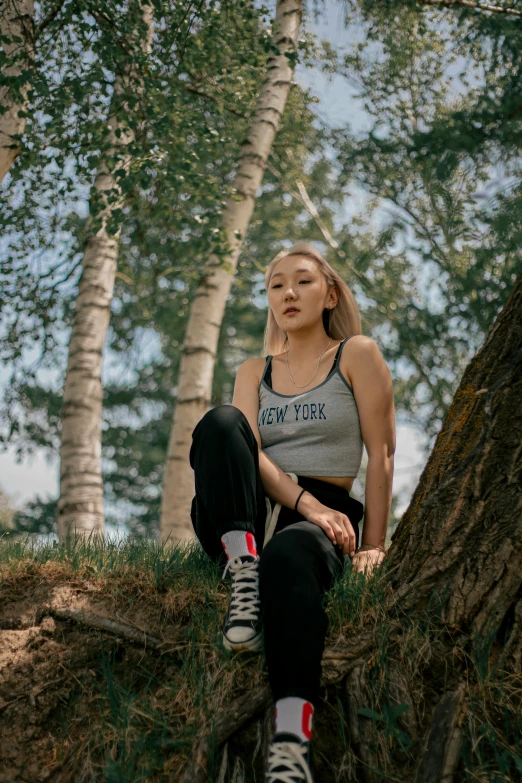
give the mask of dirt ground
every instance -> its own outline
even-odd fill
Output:
[[[85,610],[103,618],[110,618],[152,631],[160,632],[159,618],[150,607],[139,609],[133,607],[132,616],[126,617],[121,607],[101,596],[99,587],[86,581],[46,580],[36,576],[2,586],[0,606],[0,783],[11,783],[77,779],[74,769],[83,735],[78,722],[78,700],[95,697],[100,678],[99,661],[102,650],[110,651],[119,646],[113,635],[74,622],[55,619],[51,614],[57,609]],[[129,664],[141,662],[152,654],[131,644],[121,649]],[[74,716],[71,716],[71,700],[74,700]]]
[[[116,738],[113,744],[96,729],[102,703],[110,704],[111,686],[103,667],[108,660],[120,687],[133,671],[133,689],[137,690],[161,711],[163,686],[171,671],[184,664],[180,657],[176,658],[175,645],[190,629],[190,608],[181,612],[181,623],[174,628],[160,601],[152,603],[146,597],[128,602],[124,592],[108,591],[94,580],[74,579],[36,568],[34,572],[3,582],[0,592],[0,783],[55,781],[59,783],[104,780],[117,782],[179,780],[196,728],[185,724],[179,731],[179,743],[160,747],[166,760],[148,771],[123,752]],[[222,783],[263,782],[263,751],[272,728],[269,708],[264,718],[249,722],[217,756],[211,778]],[[350,762],[346,754],[332,759],[332,737],[341,731],[337,691],[330,688],[314,719],[314,766],[321,782],[344,780],[342,767]],[[171,653],[167,655],[109,632],[56,616],[65,609],[115,621],[171,641]],[[150,739],[152,729],[146,728],[143,733]],[[335,745],[343,746],[340,735]],[[252,760],[248,765],[241,758]]]

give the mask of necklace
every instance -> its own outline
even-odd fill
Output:
[[[297,384],[292,377],[289,366],[288,355],[288,349],[286,355],[286,363],[289,376],[292,382],[295,386],[299,388],[303,388],[309,385],[314,380],[316,376],[318,371],[321,358],[328,349],[331,343],[333,338],[330,338],[329,342],[324,350],[320,355],[318,359],[316,370],[313,376],[310,381],[302,385]]]

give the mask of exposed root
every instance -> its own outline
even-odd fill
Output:
[[[195,746],[192,758],[185,769],[180,779],[180,783],[205,783],[208,779],[208,761],[211,742],[217,747],[224,743],[246,723],[260,713],[270,705],[272,697],[268,686],[263,686],[243,695],[217,712],[213,722],[211,731],[206,733]]]
[[[146,632],[132,627],[128,625],[81,610],[77,610],[64,608],[52,608],[45,611],[45,615],[51,616],[58,620],[75,622],[97,630],[105,631],[134,643],[138,643],[142,645],[153,649],[160,650],[164,647],[166,643]]]
[[[461,739],[461,731],[460,727],[464,708],[464,684],[461,683],[456,690],[444,694],[435,708],[430,726],[426,736],[423,749],[414,780],[415,783],[452,783],[460,757]]]
[[[374,755],[371,751],[370,746],[374,729],[372,720],[358,714],[360,708],[367,707],[370,702],[370,692],[368,680],[368,667],[365,662],[354,667],[347,677],[345,685],[345,692],[347,707],[347,719],[350,736],[350,743],[353,750],[362,763],[361,774],[363,783],[379,783],[379,777],[373,762]]]

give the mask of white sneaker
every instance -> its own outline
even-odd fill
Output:
[[[223,625],[223,643],[226,649],[232,651],[259,651],[262,647],[262,628],[260,612],[259,585],[259,578],[258,569],[259,559],[251,556],[245,556],[229,559],[223,574],[224,579],[229,569],[232,580],[232,598]]]

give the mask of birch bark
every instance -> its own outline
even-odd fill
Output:
[[[17,95],[9,82],[19,79],[23,73],[28,71],[34,61],[34,0],[0,0],[0,35],[11,40],[7,43],[3,42],[2,47],[7,59],[16,58],[14,63],[4,68],[2,75],[7,83],[0,85],[0,106],[4,113],[0,115],[0,183],[20,153],[21,145],[17,136],[24,132],[26,120],[25,116],[19,116],[19,112],[27,111],[29,84],[27,80],[22,84]]]
[[[101,469],[102,359],[104,343],[109,322],[121,227],[110,235],[107,225],[116,210],[121,209],[124,199],[121,187],[114,173],[116,169],[130,170],[131,158],[128,149],[136,136],[125,120],[129,109],[121,94],[130,87],[141,92],[143,87],[135,64],[131,61],[126,69],[116,75],[108,123],[110,146],[100,162],[95,181],[95,191],[101,202],[101,228],[95,232],[88,228],[82,264],[82,272],[71,334],[62,412],[62,432],[60,482],[60,495],[58,503],[58,532],[61,539],[72,529],[83,532],[102,531],[104,523],[103,488]],[[146,54],[150,52],[153,32],[153,6],[142,3],[139,11],[146,29],[146,35],[139,40],[141,33],[132,39],[131,51],[140,45]]]
[[[216,257],[211,256],[205,268],[192,304],[183,347],[178,382],[178,392],[165,469],[161,510],[161,535],[176,540],[186,540],[194,537],[190,521],[190,506],[194,491],[193,473],[188,462],[192,431],[209,406],[218,340],[227,298],[236,269],[242,242],[250,221],[268,157],[282,117],[291,86],[293,71],[293,57],[296,53],[302,13],[302,0],[278,0],[272,35],[272,44],[279,52],[268,58],[266,75],[246,137],[242,145],[232,194],[223,213],[223,223],[229,245],[229,254],[221,265]]]

